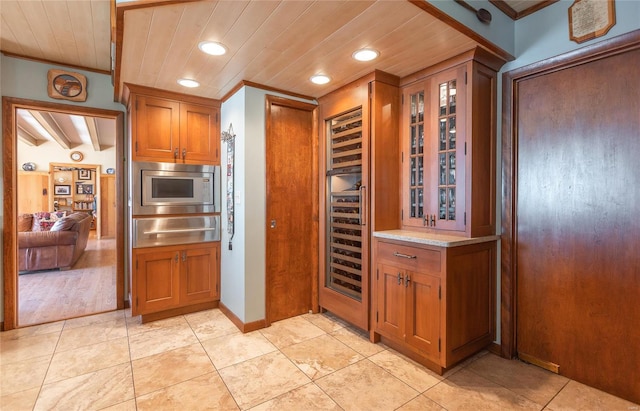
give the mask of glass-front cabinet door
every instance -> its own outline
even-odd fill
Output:
[[[464,67],[437,74],[421,83],[405,88],[403,95],[404,103],[403,107],[404,125],[403,179],[404,183],[403,196],[403,226],[424,227],[432,229],[465,231],[465,187],[464,183],[465,157],[465,118],[464,114],[466,95]]]
[[[426,86],[427,82],[422,82],[404,89],[403,97],[403,113],[404,123],[403,138],[403,182],[403,221],[404,225],[420,227],[425,226],[428,222],[427,215],[429,195],[425,190],[425,183],[428,179],[428,135],[424,135],[429,124],[425,122],[425,115],[428,111],[429,101]]]

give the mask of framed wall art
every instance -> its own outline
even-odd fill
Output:
[[[78,179],[81,180],[91,180],[91,170],[87,169],[79,169],[78,172]]]
[[[616,24],[614,0],[575,0],[568,10],[569,26],[569,39],[577,43],[581,43],[604,35]]]
[[[48,96],[52,98],[83,102],[86,101],[87,95],[87,80],[85,76],[78,73],[61,70],[52,69],[48,71],[47,82],[48,86],[47,87]]]
[[[71,193],[71,189],[70,185],[54,185],[54,195],[70,195]]]
[[[91,184],[85,184],[77,183],[76,188],[76,194],[93,194],[93,185]]]

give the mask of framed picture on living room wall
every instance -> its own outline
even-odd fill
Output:
[[[79,169],[78,172],[78,179],[81,180],[91,180],[91,170],[87,169]]]
[[[54,185],[54,195],[70,195],[71,193],[70,185]]]
[[[93,185],[91,184],[84,184],[78,183],[76,186],[76,194],[93,194]]]

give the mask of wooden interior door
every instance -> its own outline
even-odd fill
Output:
[[[102,175],[100,178],[101,182],[100,193],[100,211],[99,222],[101,229],[101,238],[113,238],[116,234],[116,182],[115,175]]]
[[[48,173],[32,172],[18,172],[18,180],[17,184],[18,192],[18,214],[29,213],[34,213],[44,211],[53,211],[49,204],[49,197],[48,193],[49,181],[49,177]]]
[[[554,69],[544,75],[536,74],[519,81],[514,116],[518,119],[517,130],[516,218],[517,224],[515,252],[517,272],[516,346],[519,357],[557,368],[560,374],[636,402],[640,402],[640,303],[640,169],[637,165],[640,151],[640,75],[640,48],[630,50],[559,70]]]
[[[312,297],[314,280],[317,274],[318,259],[317,190],[316,172],[317,156],[317,145],[314,145],[314,105],[268,96],[267,101],[266,172],[267,197],[266,202],[266,303],[267,323],[273,322],[305,313],[312,309]]]

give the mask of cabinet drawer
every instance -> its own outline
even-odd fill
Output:
[[[425,249],[406,245],[378,241],[376,257],[378,263],[388,263],[398,267],[407,269],[412,271],[429,273],[434,274],[440,274],[441,270],[441,252],[438,250]]]

